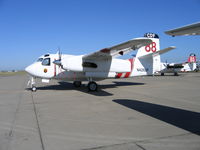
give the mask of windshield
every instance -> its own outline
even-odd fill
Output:
[[[42,61],[42,65],[46,66],[50,66],[50,58],[46,58]]]

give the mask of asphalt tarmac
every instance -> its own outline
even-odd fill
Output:
[[[11,76],[0,76],[0,150],[156,150],[200,150],[200,73],[186,73],[179,76],[168,76],[138,77],[126,79],[106,80],[98,82],[99,88],[98,92],[88,92],[85,86],[78,88],[73,87],[73,84],[61,82],[53,81],[48,84],[43,84],[39,83],[37,92],[32,92],[26,88],[28,78],[26,74],[15,75]]]

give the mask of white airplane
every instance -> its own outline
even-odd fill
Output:
[[[32,87],[32,91],[36,91],[35,80],[37,78],[41,78],[43,82],[49,82],[50,79],[53,79],[67,81],[73,81],[74,87],[80,87],[82,81],[88,81],[88,87],[89,91],[96,91],[98,86],[95,81],[103,80],[107,78],[126,78],[136,76],[151,75],[155,72],[160,71],[160,55],[169,51],[176,47],[169,47],[160,51],[160,46],[159,39],[158,35],[151,33],[147,33],[141,38],[136,38],[120,44],[107,48],[98,51],[90,54],[74,56],[75,55],[65,55],[60,53],[54,54],[47,54],[39,57],[37,61],[25,68],[25,71],[29,73],[31,77],[28,84]],[[137,57],[125,60],[121,59],[117,59],[116,57],[124,55],[138,48]]]
[[[196,23],[188,25],[178,28],[167,31],[165,33],[174,37],[174,36],[187,35],[200,35],[200,22],[199,22],[197,23]]]
[[[178,72],[186,72],[195,71],[197,68],[196,59],[196,55],[193,53],[191,53],[187,61],[188,62],[180,63],[161,63],[161,71],[160,71],[162,76],[164,76],[164,73],[174,73],[175,76],[179,75],[178,74]]]

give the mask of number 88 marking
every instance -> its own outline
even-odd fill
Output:
[[[157,48],[156,50],[156,44],[157,43],[153,42],[152,43],[146,46],[145,48],[146,52],[151,52],[149,51],[156,52]]]

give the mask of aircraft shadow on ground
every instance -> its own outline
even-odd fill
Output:
[[[144,102],[139,101],[135,100],[123,99],[117,99],[112,101],[114,101],[114,102],[124,106],[142,113],[160,120],[190,132],[195,134],[200,135],[200,113],[186,110],[182,109],[175,108],[161,105]]]
[[[60,84],[53,85],[49,85],[38,87],[37,86],[37,90],[76,90],[89,94],[97,96],[112,96],[113,94],[106,91],[105,90],[105,89],[116,88],[122,86],[135,86],[144,85],[144,83],[128,82],[122,82],[114,81],[116,82],[112,82],[115,84],[111,84],[99,85],[98,90],[97,92],[89,92],[86,86],[87,85],[83,85],[80,87],[76,88],[72,83],[66,82],[57,82]],[[27,90],[31,90],[30,88]]]

